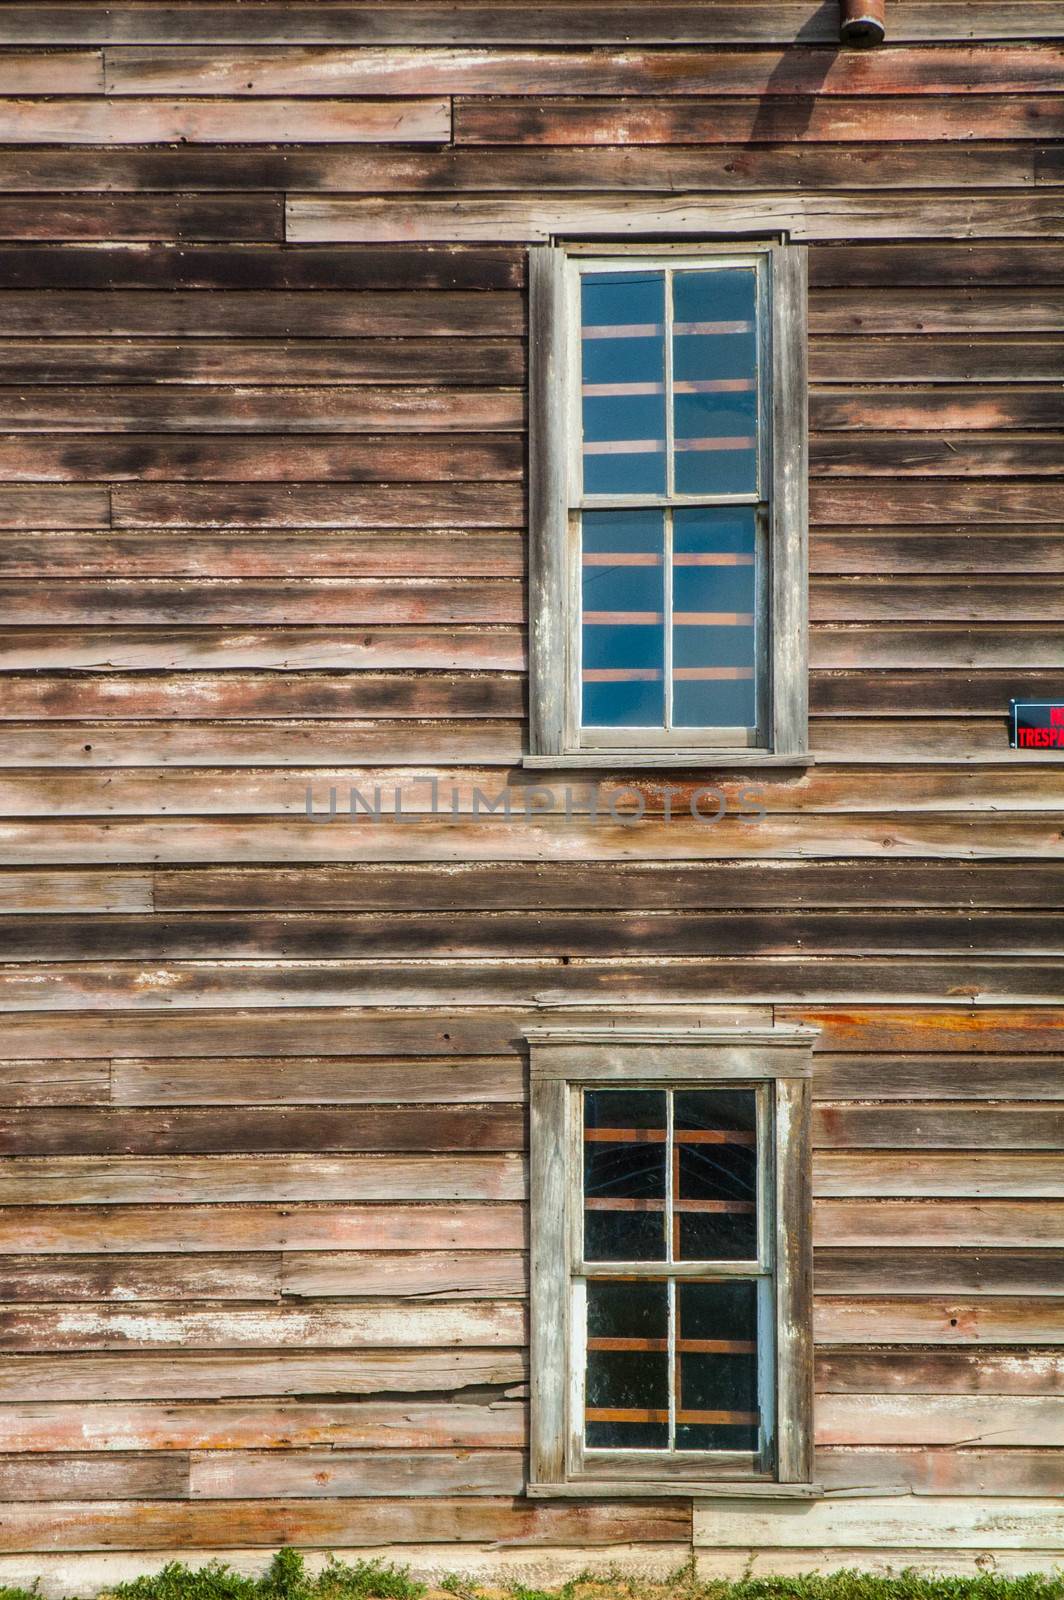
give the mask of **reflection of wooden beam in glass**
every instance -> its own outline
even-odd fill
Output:
[[[733,1354],[754,1354],[757,1348],[754,1341],[715,1339],[694,1339],[677,1337],[676,1348],[679,1353],[702,1354],[714,1354],[718,1353]]]
[[[756,442],[754,436],[708,437],[684,436],[675,438],[675,451],[697,451],[701,452],[750,450],[754,448]]]
[[[603,1422],[636,1422],[667,1423],[669,1419],[669,1411],[648,1409],[587,1407],[585,1411],[585,1420]]]
[[[689,667],[675,669],[673,676],[676,681],[736,681],[753,680],[755,669],[742,667]]]
[[[603,383],[586,383],[582,385],[582,395],[587,398],[602,397],[617,397],[664,394],[664,383],[652,381],[633,381],[631,382]]]
[[[672,385],[674,394],[727,393],[752,392],[755,388],[755,380],[751,378],[717,378],[719,379],[690,380],[676,379]]]
[[[583,613],[583,623],[591,625],[647,625],[661,623],[663,619],[663,613],[656,611],[588,611]]]
[[[695,321],[674,323],[673,333],[678,336],[705,335],[730,335],[752,332],[754,325],[752,321],[746,320],[737,321]]]
[[[581,675],[582,681],[586,683],[640,682],[660,682],[664,675],[661,669],[585,669]]]
[[[582,452],[586,455],[598,455],[664,453],[665,441],[654,439],[634,439],[636,440],[585,441]]]
[[[665,1143],[668,1132],[664,1129],[600,1128],[584,1128],[584,1141],[618,1143]]]
[[[594,1351],[644,1351],[659,1352],[668,1350],[668,1338],[648,1338],[597,1336],[587,1338],[587,1349]]]
[[[665,1199],[624,1198],[616,1197],[589,1197],[584,1200],[585,1209],[607,1211],[663,1211],[665,1206]],[[674,1209],[687,1213],[752,1214],[756,1209],[754,1201],[685,1200],[674,1201]]]
[[[699,1130],[675,1130],[674,1137],[677,1144],[732,1144],[752,1146],[756,1143],[756,1132],[750,1131],[697,1129]]]
[[[645,338],[662,336],[665,330],[662,323],[644,323],[642,324],[585,325],[582,330],[582,337],[589,340],[600,339],[631,338]]]
[[[648,567],[661,565],[663,561],[662,555],[648,552],[584,552],[582,556],[584,566],[631,566]]]
[[[754,621],[753,613],[695,612],[675,612],[673,618],[674,624],[682,626],[752,626]]]
[[[729,552],[713,552],[681,552],[673,555],[673,565],[677,567],[731,566],[754,566],[754,555]]]
[[[676,1414],[676,1422],[681,1424],[760,1425],[760,1412],[727,1411],[678,1410]]]

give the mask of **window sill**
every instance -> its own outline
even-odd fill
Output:
[[[698,768],[704,770],[725,769],[739,771],[757,767],[805,768],[815,764],[815,756],[807,751],[784,755],[735,747],[728,750],[704,751],[674,749],[649,751],[633,750],[568,752],[557,754],[523,754],[521,765],[534,770],[607,769],[618,771],[635,768],[677,769],[682,768]]]
[[[697,1500],[728,1499],[810,1499],[822,1497],[823,1491],[820,1485],[808,1483],[783,1483],[760,1480],[725,1480],[713,1483],[651,1480],[640,1482],[600,1479],[556,1484],[530,1484],[526,1486],[525,1496],[532,1499],[563,1499],[680,1498]]]

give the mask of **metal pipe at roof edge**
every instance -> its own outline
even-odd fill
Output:
[[[885,0],[840,0],[840,38],[843,43],[867,47],[879,44],[885,36]]]

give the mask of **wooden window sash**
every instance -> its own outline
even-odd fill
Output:
[[[527,1031],[531,1057],[532,1421],[529,1491],[533,1496],[601,1494],[606,1484],[622,1493],[685,1494],[737,1493],[740,1483],[750,1492],[789,1495],[812,1494],[811,1218],[808,1144],[811,1053],[815,1030],[803,1028],[734,1029],[593,1027],[536,1027]],[[587,1349],[581,1307],[587,1280],[759,1281],[762,1317],[768,1306],[774,1416],[765,1418],[772,1445],[770,1461],[742,1452],[662,1452],[584,1448],[583,1365]],[[712,1087],[745,1084],[759,1089],[759,1130],[768,1132],[760,1200],[759,1259],[755,1262],[587,1263],[582,1254],[582,1128],[572,1105],[586,1087]]]
[[[530,735],[526,764],[535,767],[608,765],[617,753],[638,765],[734,764],[741,751],[743,765],[808,764],[806,252],[804,247],[777,243],[713,242],[700,251],[690,246],[611,246],[589,243],[535,246],[529,252]],[[671,481],[672,406],[666,405],[666,448],[671,477],[666,495],[583,495],[581,466],[579,328],[571,305],[573,261],[589,257],[672,269],[708,266],[724,259],[739,264],[762,262],[758,279],[771,281],[769,292],[760,291],[763,444],[756,495],[675,495]],[[584,728],[580,726],[580,569],[574,523],[585,509],[716,504],[759,506],[758,531],[763,588],[756,611],[767,619],[767,637],[758,647],[760,726],[754,730],[731,728]],[[666,338],[666,391],[671,377],[671,344]]]

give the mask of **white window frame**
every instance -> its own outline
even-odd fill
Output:
[[[637,245],[594,242],[532,247],[529,253],[530,736],[527,766],[549,767],[725,765],[796,765],[808,763],[807,648],[807,482],[806,249],[773,240]],[[582,496],[580,471],[579,280],[581,271],[610,265],[696,267],[733,262],[754,267],[758,274],[760,402],[760,496]],[[766,591],[760,611],[768,636],[758,642],[759,728],[753,731],[729,729],[617,729],[580,727],[580,665],[579,519],[582,509],[618,505],[745,503],[767,503],[764,558],[759,565]]]
[[[531,1449],[528,1493],[534,1496],[809,1495],[816,1492],[812,1479],[811,1211],[809,1145],[811,1051],[818,1030],[801,1027],[709,1029],[690,1024],[639,1026],[621,1023],[530,1027],[531,1143]],[[583,1441],[585,1351],[580,1312],[586,1279],[609,1277],[609,1266],[597,1263],[589,1273],[582,1260],[582,1091],[589,1087],[751,1087],[758,1092],[760,1157],[762,1161],[760,1251],[756,1272],[736,1263],[734,1275],[761,1281],[761,1399],[765,1447],[757,1460],[739,1452],[585,1451]],[[646,1262],[637,1275],[721,1281],[728,1269]]]

